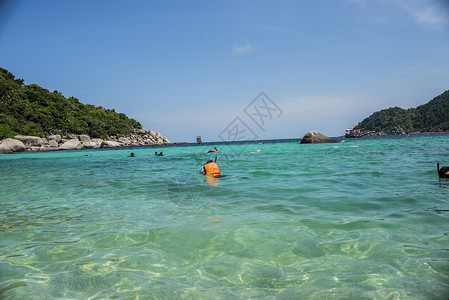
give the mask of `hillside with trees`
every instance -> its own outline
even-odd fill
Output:
[[[97,138],[106,138],[110,136],[127,136],[134,130],[143,128],[140,123],[122,113],[118,113],[114,110],[88,104],[81,103],[77,98],[71,97],[67,98],[57,91],[52,92],[36,84],[24,85],[24,79],[18,79],[6,69],[0,68],[0,140],[18,135],[44,136],[54,134],[66,135],[71,134],[85,134]]]
[[[366,118],[357,125],[363,130],[366,131],[387,132],[395,127],[401,127],[406,132],[432,132],[449,131],[449,91],[447,91],[428,102],[415,108],[405,109],[398,107],[394,107],[378,111]]]

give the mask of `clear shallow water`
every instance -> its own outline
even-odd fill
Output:
[[[162,149],[165,157],[152,156],[156,148],[26,153],[0,156],[0,299],[52,299],[56,298],[95,299],[299,299],[341,298],[410,299],[443,299],[449,296],[449,181],[439,180],[436,171],[436,161],[449,166],[449,135],[430,136],[352,140],[336,144],[301,145],[296,142],[241,145],[219,145],[219,154],[204,153],[212,146],[171,147]],[[216,156],[222,173],[238,176],[220,179],[206,180],[197,172],[205,161]],[[136,158],[127,158],[130,152],[136,153]],[[250,153],[261,148],[262,153]]]

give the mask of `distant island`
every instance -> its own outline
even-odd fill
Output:
[[[153,145],[162,144],[170,144],[169,140],[158,132],[143,129],[140,123],[122,113],[118,113],[113,109],[81,103],[77,98],[71,97],[67,98],[56,90],[52,92],[36,84],[24,85],[24,80],[16,77],[6,69],[0,67],[0,152],[7,153],[28,150],[37,151],[67,149],[74,149]]]
[[[446,91],[428,102],[415,108],[405,109],[398,107],[393,107],[375,112],[370,116],[366,118],[358,124],[361,130],[362,135],[376,135],[401,134],[439,132],[449,132],[449,91]]]

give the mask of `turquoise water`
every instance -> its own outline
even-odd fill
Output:
[[[443,299],[449,296],[449,181],[437,179],[436,161],[449,166],[449,135],[428,136],[353,140],[336,144],[301,145],[296,142],[257,144],[220,145],[218,154],[204,153],[212,146],[199,146],[29,153],[0,156],[0,299],[328,299]],[[208,180],[197,172],[206,160],[216,156],[222,173],[238,176]],[[152,156],[162,149],[165,157]],[[136,153],[136,158],[127,158],[130,152]],[[261,153],[250,153],[261,148]]]

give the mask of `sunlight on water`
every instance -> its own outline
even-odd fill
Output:
[[[265,144],[218,145],[219,153],[207,154],[207,146],[164,147],[164,157],[154,157],[154,148],[26,153],[0,156],[0,299],[52,299],[56,298],[97,299],[127,298],[164,299],[229,299],[262,298],[293,299],[304,298],[443,299],[449,295],[449,181],[437,179],[436,162],[448,165],[447,151],[449,147],[448,135],[351,140],[337,144],[301,145],[296,142],[276,142]],[[235,176],[210,179],[198,174],[202,164],[216,156],[222,173]],[[131,151],[137,154],[135,158],[127,158]]]

